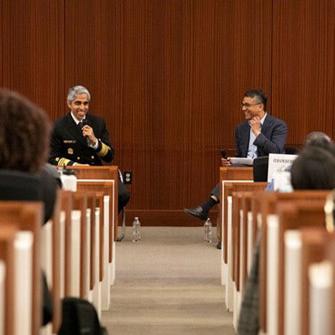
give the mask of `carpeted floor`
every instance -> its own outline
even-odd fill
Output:
[[[165,227],[142,227],[142,241],[135,243],[130,242],[131,231],[129,227],[124,241],[117,243],[116,256],[117,261],[116,270],[116,285],[111,288],[111,310],[103,313],[102,322],[107,328],[110,335],[168,335],[191,334],[198,335],[234,334],[232,323],[232,314],[227,312],[224,305],[224,293],[223,288],[220,284],[220,252],[214,246],[203,241],[203,232],[201,228]]]

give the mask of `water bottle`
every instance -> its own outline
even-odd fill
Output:
[[[137,217],[135,217],[132,226],[132,242],[134,242],[134,243],[140,240],[141,240],[141,236],[140,227],[141,224],[139,218]]]
[[[205,222],[204,225],[204,240],[209,243],[213,242],[212,241],[212,223],[209,217]]]
[[[77,190],[77,179],[73,170],[68,169],[64,169],[59,172],[61,172],[61,176],[60,176],[62,184],[62,188],[65,190],[76,192]]]

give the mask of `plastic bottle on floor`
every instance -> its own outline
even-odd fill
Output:
[[[138,217],[134,217],[133,223],[132,226],[132,242],[134,242],[134,243],[140,240],[141,240],[141,233],[140,228],[141,224],[139,219]]]
[[[205,222],[204,225],[204,240],[208,242],[208,243],[212,243],[212,223],[209,217]]]

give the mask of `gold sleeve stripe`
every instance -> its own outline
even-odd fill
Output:
[[[105,144],[101,142],[101,149],[98,153],[98,156],[102,157],[106,156],[109,151],[110,149],[111,151],[110,147]]]
[[[71,163],[71,160],[64,158],[60,158],[57,165],[60,167],[63,167],[71,164],[68,163]]]

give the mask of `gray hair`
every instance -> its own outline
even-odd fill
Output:
[[[320,131],[313,131],[307,135],[305,141],[304,146],[315,146],[322,147],[324,148],[329,146],[332,142],[331,138],[325,133]]]
[[[89,102],[91,100],[91,96],[90,93],[86,87],[80,85],[76,85],[76,86],[70,88],[68,92],[67,98],[67,102],[71,103],[72,102],[75,100],[78,95],[82,94],[86,94]]]

